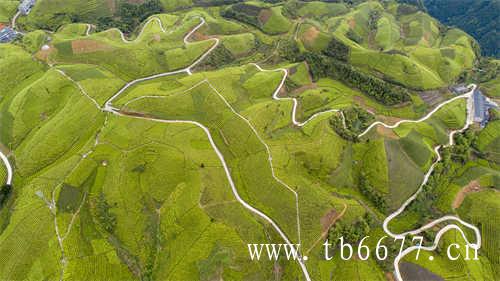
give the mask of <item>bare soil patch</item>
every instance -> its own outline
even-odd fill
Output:
[[[455,209],[459,208],[468,193],[474,192],[478,192],[482,190],[480,186],[479,181],[475,180],[473,180],[467,185],[462,188],[457,194],[452,204],[452,208]]]
[[[352,18],[348,20],[348,24],[351,29],[354,29],[356,26],[356,22],[354,18]]]
[[[366,105],[365,100],[360,96],[354,96],[353,98],[355,102],[370,113],[375,115],[376,114],[376,110],[374,108],[367,106]]]
[[[386,272],[385,275],[387,281],[395,281],[395,280],[394,276],[392,272]]]
[[[269,19],[272,15],[272,14],[271,10],[267,9],[262,9],[259,13],[258,17],[259,21],[262,25],[265,25]]]
[[[312,84],[302,86],[293,90],[290,94],[291,96],[295,96],[299,95],[305,91],[311,89],[316,89],[317,87],[316,83],[310,83]]]
[[[377,126],[376,130],[378,134],[391,139],[399,139],[399,136],[396,135],[392,129],[387,128],[383,126]]]
[[[445,95],[446,91],[440,90],[430,90],[428,91],[418,92],[419,95],[425,103],[432,107],[442,102],[447,98],[443,95]]]
[[[339,214],[335,209],[332,209],[326,213],[323,217],[320,218],[320,222],[322,226],[322,232],[320,236],[318,238],[306,252],[307,253],[311,251],[315,246],[327,236],[329,230],[337,221],[338,220],[343,217],[344,214],[347,209],[347,205],[345,203],[342,210]]]
[[[201,41],[205,40],[210,39],[210,37],[198,31],[197,31],[193,34],[192,35],[192,41]]]
[[[337,215],[337,211],[334,209],[329,210],[324,216],[320,218],[320,222],[322,226],[322,232],[328,231],[329,228],[332,223],[333,220],[334,222]]]
[[[315,38],[316,39],[320,32],[316,27],[312,26],[310,28],[309,27],[305,33],[301,36],[304,41],[308,43],[314,42]]]
[[[112,47],[108,45],[98,41],[92,40],[83,39],[81,40],[76,40],[71,42],[72,50],[74,54],[79,54],[90,53],[98,51],[108,51],[112,49]]]
[[[423,38],[422,38],[426,45],[429,46],[430,46],[430,42],[429,40],[431,35],[430,32],[426,32],[423,34]]]
[[[116,11],[116,1],[114,0],[106,0],[106,4],[108,8],[111,12],[113,15]]]
[[[47,62],[49,57],[51,53],[55,51],[55,48],[52,46],[50,46],[49,49],[45,50],[41,50],[36,53],[35,54],[34,56],[39,60]]]
[[[392,125],[403,119],[400,118],[388,116],[384,116],[380,115],[376,117],[378,118],[377,119],[381,121],[386,124],[391,125]]]

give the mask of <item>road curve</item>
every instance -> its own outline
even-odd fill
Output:
[[[445,101],[437,106],[422,118],[415,120],[401,120],[392,125],[388,125],[380,121],[377,121],[373,123],[366,129],[362,133],[358,135],[358,137],[362,137],[363,136],[367,133],[374,127],[378,125],[391,129],[393,129],[404,123],[417,123],[422,122],[428,119],[436,112],[441,108],[446,105],[454,101],[459,99],[466,98],[468,99],[471,95],[471,91],[467,93],[462,95],[456,96],[450,99]],[[476,86],[474,84],[474,90]]]
[[[213,51],[221,41],[217,38],[212,38],[216,43],[194,62],[189,66],[183,69],[154,75],[137,79],[130,82],[123,87],[114,95],[106,101],[102,110],[118,116],[126,117],[164,123],[171,123],[192,124],[204,130],[213,148],[220,160],[224,168],[228,180],[231,186],[234,195],[238,202],[242,204],[247,209],[270,223],[287,244],[292,244],[286,235],[277,224],[269,217],[257,209],[253,207],[241,198],[232,179],[229,169],[222,154],[215,144],[209,130],[200,123],[190,120],[167,120],[143,117],[132,115],[123,114],[119,109],[113,107],[112,102],[130,87],[137,83],[167,76],[183,73],[190,75],[192,74],[191,69],[194,67]],[[311,281],[307,268],[299,252],[299,259],[297,260],[306,280]],[[201,22],[186,35],[183,40],[185,44],[189,44],[189,37],[197,31],[206,21],[200,16]],[[298,213],[298,196],[296,192],[274,175],[274,169],[272,169],[272,175],[276,180],[289,189],[295,194],[297,211]],[[250,124],[248,120],[244,118],[230,107],[232,111],[245,120],[251,127],[254,132],[257,133],[254,127]],[[269,154],[269,160],[272,168],[272,159],[269,147],[264,143]],[[229,105],[219,92],[209,83],[210,87],[215,90],[218,95],[222,97],[225,103]],[[286,78],[286,76],[281,80],[280,89]],[[298,225],[298,235],[300,238],[300,225]],[[262,143],[263,141],[258,134],[256,135]],[[297,213],[297,220],[300,218]],[[123,39],[123,33],[121,33]],[[276,93],[280,90],[278,89]]]
[[[165,123],[177,123],[194,125],[204,130],[214,150],[221,161],[235,197],[244,207],[265,220],[270,223],[284,240],[287,243],[291,243],[285,234],[273,220],[263,213],[246,202],[240,197],[233,181],[228,167],[222,154],[216,145],[208,129],[204,126],[196,121],[184,120],[167,120],[127,115],[122,113],[117,109],[112,106],[112,102],[126,90],[131,86],[137,83],[162,77],[182,73],[191,74],[191,69],[201,61],[219,45],[219,38],[212,38],[216,43],[200,57],[188,67],[178,70],[149,76],[137,79],[128,83],[107,101],[102,109],[115,115],[119,116]],[[449,230],[454,229],[458,230],[470,246],[478,249],[481,245],[481,236],[478,228],[473,225],[466,222],[455,216],[445,216],[435,220],[417,229],[399,234],[392,233],[388,228],[388,223],[405,209],[417,196],[421,192],[422,188],[427,182],[434,169],[435,165],[441,160],[439,146],[434,149],[438,157],[427,172],[421,185],[417,192],[407,199],[400,208],[391,214],[384,220],[383,227],[384,231],[390,236],[394,238],[400,238],[410,235],[416,235],[427,229],[445,221],[452,220],[459,222],[462,225],[474,230],[476,237],[476,243],[470,243],[461,228],[454,224],[448,225],[439,231],[432,246],[425,247],[421,247],[421,249],[432,251],[436,248],[442,235]],[[461,98],[466,98],[468,101],[468,112],[466,125],[460,130],[450,132],[450,141],[446,146],[453,145],[453,135],[468,128],[471,123],[472,110],[469,106],[472,99],[472,94],[477,85],[472,85],[473,90],[466,94],[455,97],[440,104],[425,116],[417,120],[402,120],[392,125],[388,125],[379,121],[373,123],[363,132],[358,136],[361,137],[371,130],[375,126],[379,125],[389,128],[395,128],[401,124],[406,123],[416,123],[425,121],[429,118],[438,110],[447,104]],[[278,97],[279,92],[284,85],[288,74],[287,69],[266,70],[262,69],[258,64],[252,64],[261,71],[280,71],[284,73],[282,80],[273,94],[273,99],[278,100],[292,100],[293,104],[292,115],[292,123],[299,127],[305,126],[308,122],[321,115],[336,112],[342,112],[337,109],[333,109],[320,112],[313,115],[304,122],[297,122],[296,115],[298,104],[297,98],[282,98]],[[394,263],[396,280],[402,280],[399,268],[399,262],[404,256],[417,249],[417,246],[413,246],[406,249],[396,257]],[[12,168],[6,156],[0,152],[0,157],[7,168],[7,184],[12,184]],[[201,22],[184,37],[184,43],[189,44],[188,38],[195,32],[206,22],[200,16]],[[311,280],[308,271],[301,257],[298,261],[306,280]],[[166,32],[159,18],[153,17],[145,23],[137,38],[139,38],[147,25],[154,20],[158,21],[163,32]],[[135,42],[126,40],[123,33],[119,30],[123,42],[128,43]],[[88,28],[85,34],[89,34],[90,28]],[[12,22],[15,24],[15,17]]]
[[[273,99],[278,101],[283,100],[291,100],[293,103],[292,111],[291,114],[292,122],[295,126],[302,127],[312,120],[321,115],[327,114],[329,113],[340,112],[343,118],[342,110],[337,109],[332,109],[316,113],[309,118],[303,122],[298,122],[296,118],[296,113],[298,106],[298,102],[296,98],[289,98],[291,97],[281,98],[278,96],[288,76],[288,72],[285,68],[280,68],[272,70],[266,70],[262,68],[256,63],[250,63],[253,65],[260,71],[267,72],[275,72],[279,71],[284,73],[283,77],[280,83],[272,95]],[[345,120],[343,117],[344,126],[345,128]]]
[[[14,16],[12,19],[11,23],[11,27],[14,29],[16,29],[16,23],[17,19],[21,14],[21,13],[19,10]]]
[[[139,33],[135,39],[131,40],[127,40],[124,34],[120,29],[116,28],[111,28],[105,31],[106,32],[113,31],[111,30],[116,30],[120,35],[121,39],[123,42],[128,44],[133,43],[138,40],[141,36],[143,32],[149,23],[153,21],[157,21],[163,33],[167,33],[166,29],[164,28],[162,23],[160,19],[158,17],[154,16],[145,22]],[[88,37],[90,29],[87,29],[87,32],[86,34]]]
[[[230,171],[223,155],[220,151],[216,145],[208,128],[198,122],[189,120],[167,120],[152,118],[143,117],[132,115],[127,115],[122,113],[114,110],[110,113],[120,116],[151,121],[170,124],[189,124],[194,125],[202,129],[206,134],[213,149],[216,153],[220,161],[223,166],[227,178],[232,190],[233,194],[238,202],[244,206],[248,210],[260,217],[272,225],[273,227],[287,244],[292,244],[286,235],[276,223],[272,219],[262,212],[249,204],[241,198],[235,185],[231,175]],[[307,269],[304,262],[301,257],[297,260],[307,281],[311,280]]]
[[[421,247],[421,249],[432,251],[436,248],[442,235],[451,229],[455,229],[459,231],[468,245],[475,249],[481,248],[481,237],[479,229],[475,226],[462,220],[456,216],[445,216],[435,220],[417,229],[398,234],[391,232],[388,228],[389,222],[405,210],[405,209],[419,194],[428,180],[438,162],[442,160],[439,152],[440,146],[434,148],[437,158],[425,175],[424,179],[419,188],[411,197],[407,199],[399,209],[387,216],[383,223],[383,229],[389,236],[400,239],[410,235],[416,235],[442,222],[453,220],[459,222],[460,224],[473,230],[476,237],[476,243],[470,243],[461,228],[454,224],[448,225],[439,231],[432,246]],[[392,125],[388,125],[379,121],[372,123],[365,131],[357,136],[362,137],[374,127],[378,125],[393,129],[404,123],[417,123],[422,122],[428,119],[442,107],[456,100],[464,98],[467,99],[467,113],[465,125],[462,129],[451,131],[449,135],[449,142],[446,146],[453,146],[453,136],[457,133],[465,131],[473,122],[474,107],[473,100],[473,94],[478,85],[472,84],[468,86],[470,90],[468,93],[454,97],[440,104],[435,108],[423,117],[417,120],[402,120]],[[286,80],[288,73],[286,69],[281,68],[273,70],[265,70],[256,64],[252,64],[261,71],[282,71],[284,75],[278,87],[273,94],[273,99],[278,100],[293,100],[292,119],[292,123],[297,126],[302,127],[317,116],[331,112],[336,112],[340,110],[333,109],[317,113],[312,116],[304,122],[301,123],[296,120],[296,113],[298,102],[295,98],[279,98],[278,95]],[[404,256],[418,248],[418,246],[413,246],[406,249],[397,256],[394,261],[395,272],[395,276],[398,281],[403,281],[399,268],[399,262]],[[345,128],[345,117],[343,119]]]
[[[460,217],[448,215],[432,221],[429,223],[417,229],[398,234],[391,232],[388,227],[389,222],[403,212],[410,203],[417,198],[418,194],[422,191],[424,186],[428,181],[436,166],[442,159],[439,150],[442,146],[440,145],[434,148],[437,158],[431,166],[427,173],[425,174],[424,179],[419,188],[414,194],[403,203],[401,207],[389,215],[383,222],[383,228],[386,233],[393,238],[398,239],[404,238],[408,235],[415,235],[419,234],[423,231],[429,229],[438,224],[450,220],[459,222],[460,224],[473,230],[476,237],[476,243],[469,242],[465,234],[461,228],[454,224],[448,225],[439,231],[436,236],[432,246],[421,246],[420,249],[431,251],[435,250],[443,234],[450,230],[455,229],[460,232],[460,233],[468,245],[475,249],[479,249],[481,246],[481,237],[480,230],[475,226],[462,220]],[[434,113],[443,106],[459,98],[467,98],[467,115],[464,127],[458,130],[451,131],[449,137],[449,142],[444,147],[453,146],[453,137],[455,133],[459,133],[465,131],[473,122],[474,107],[473,100],[473,94],[477,86],[473,84],[468,87],[472,90],[465,94],[454,98],[442,103],[434,110],[429,113]],[[404,256],[419,248],[419,246],[412,246],[399,253],[395,260],[394,259],[395,276],[398,281],[403,281],[399,268],[399,262]],[[417,122],[423,122],[433,114],[428,114]],[[398,125],[405,122],[399,122],[394,125]]]
[[[133,85],[137,83],[146,81],[158,78],[177,74],[184,73],[191,75],[192,73],[191,69],[197,65],[200,62],[207,56],[219,45],[220,41],[218,38],[211,38],[215,43],[201,56],[190,65],[188,67],[178,70],[157,74],[146,77],[136,79],[128,83],[124,86],[114,95],[105,103],[103,110],[110,112],[117,109],[112,106],[112,102],[126,90]],[[205,22],[204,18],[200,17],[198,18],[202,21],[188,33],[185,36],[183,40],[185,44],[190,44],[188,38],[202,26]],[[158,18],[155,19],[159,20]]]
[[[13,174],[13,170],[11,165],[9,161],[7,156],[1,151],[0,152],[0,157],[3,163],[6,168],[7,174],[6,182],[5,184],[7,185],[11,185],[12,183]]]

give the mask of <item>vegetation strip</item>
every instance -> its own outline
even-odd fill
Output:
[[[399,254],[394,261],[396,279],[403,280],[399,271],[399,262],[406,255],[419,248],[430,251],[435,250],[441,238],[448,230],[455,229],[459,231],[468,245],[476,249],[481,248],[481,236],[478,228],[462,220],[456,216],[445,216],[435,220],[417,229],[397,234],[392,233],[388,228],[389,222],[404,211],[407,206],[415,199],[429,179],[435,167],[442,159],[439,149],[443,147],[453,146],[454,142],[453,136],[466,130],[472,122],[474,107],[472,94],[477,87],[473,83],[471,92],[453,98],[440,104],[425,116],[417,120],[400,120],[391,126],[379,121],[373,123],[357,137],[361,137],[368,133],[373,127],[380,125],[386,128],[393,129],[404,123],[417,123],[425,121],[441,108],[455,100],[463,98],[467,99],[467,116],[465,126],[461,129],[449,132],[449,141],[447,145],[434,147],[437,158],[432,164],[426,174],[418,190],[404,202],[400,208],[385,218],[383,225],[384,232],[394,238],[403,238],[409,235],[416,235],[445,221],[451,220],[456,221],[474,231],[477,239],[475,243],[470,243],[461,228],[455,224],[451,224],[439,230],[432,246],[424,247],[420,245],[409,247]],[[163,123],[178,123],[194,125],[204,130],[213,149],[216,153],[223,166],[235,197],[244,207],[270,223],[287,243],[291,243],[286,235],[272,219],[243,200],[239,195],[231,176],[230,171],[221,152],[217,147],[210,133],[209,129],[199,122],[190,120],[168,120],[139,116],[125,113],[112,106],[112,101],[121,95],[131,86],[137,83],[175,74],[184,73],[191,75],[191,69],[212,52],[219,44],[219,38],[210,38],[216,43],[186,68],[169,72],[152,75],[134,80],[126,84],[101,107],[97,101],[87,94],[81,85],[61,70],[57,71],[76,84],[82,94],[88,98],[101,110],[119,116],[146,120]],[[303,122],[297,122],[296,117],[296,112],[298,105],[297,99],[289,97],[282,98],[278,96],[288,76],[287,69],[265,70],[256,64],[252,64],[261,71],[281,71],[285,74],[272,96],[274,100],[292,100],[293,106],[291,114],[292,122],[295,126],[302,127],[312,120],[321,115],[339,111],[345,128],[345,118],[342,111],[337,109],[332,109],[316,113]],[[300,244],[300,232],[298,200],[298,196],[296,192],[275,176],[270,149],[262,139],[250,122],[234,110],[226,100],[206,78],[186,91],[206,82],[229,107],[231,111],[244,120],[251,128],[266,148],[268,153],[272,174],[275,179],[294,193],[296,197],[297,223]],[[57,237],[60,244],[63,257],[62,263],[65,264],[62,242],[69,233],[74,220],[82,205],[73,216],[65,235],[61,237],[58,230],[57,221],[55,217],[55,208],[54,193],[57,187],[53,191],[51,204],[47,203],[54,214],[54,220]],[[7,185],[12,184],[12,168],[7,157],[0,150],[0,157],[7,168]],[[137,38],[139,38],[148,24],[153,21],[157,21],[163,33],[166,33],[161,21],[158,17],[152,17],[143,26]],[[201,22],[184,37],[184,43],[189,44],[188,38],[204,24],[205,20],[200,17]],[[307,280],[310,278],[301,255],[298,261]],[[122,32],[118,29],[123,43],[131,43],[138,39],[128,41]],[[88,23],[85,33],[89,37],[92,26]],[[141,98],[158,97],[160,96],[143,96],[127,102],[127,104]],[[11,22],[14,27],[18,13]],[[95,139],[98,143],[99,131]],[[61,279],[65,268],[63,264]],[[83,159],[89,154],[83,155]],[[297,27],[296,37],[299,27]],[[82,203],[85,199],[85,194]]]
[[[465,240],[473,248],[478,250],[481,246],[481,238],[479,229],[475,226],[466,222],[455,216],[447,216],[437,219],[418,229],[398,234],[394,234],[387,228],[390,221],[404,211],[407,206],[414,200],[421,191],[423,186],[425,185],[433,171],[436,164],[441,160],[441,156],[439,150],[442,146],[438,146],[434,149],[438,157],[425,175],[424,180],[421,184],[419,189],[409,198],[405,202],[401,207],[384,219],[383,228],[386,233],[393,238],[397,239],[401,239],[409,235],[416,235],[442,222],[449,220],[454,220],[471,229],[475,232],[477,242],[475,244],[468,241],[462,229],[454,224],[445,227],[439,231],[434,241],[433,246],[426,247],[420,246],[413,246],[408,248],[397,256],[394,261],[395,273],[397,280],[403,281],[399,268],[399,261],[407,254],[419,248],[431,251],[436,248],[442,235],[449,230],[453,229],[457,229],[461,234]],[[477,86],[473,84],[468,87],[472,88],[468,93],[455,97],[440,104],[425,116],[417,120],[401,120],[393,125],[388,125],[379,121],[373,123],[357,137],[361,137],[371,130],[375,125],[381,125],[387,128],[395,128],[404,123],[417,123],[425,121],[429,118],[442,107],[458,99],[467,98],[467,116],[465,126],[461,129],[450,132],[448,146],[453,146],[453,137],[455,133],[465,131],[473,122],[473,113],[474,109],[473,98],[473,94]],[[280,98],[277,96],[283,85],[288,73],[285,69],[277,69],[276,71],[283,71],[285,74],[277,90],[274,92],[273,97],[276,100],[292,100],[294,104],[292,111],[292,122],[298,126],[303,126],[308,122],[319,115],[331,112],[337,110],[329,110],[317,113],[306,121],[302,123],[297,122],[295,118],[296,114],[297,102],[296,98]],[[257,65],[254,64],[260,71],[265,71]],[[344,122],[345,127],[345,118],[343,118]]]

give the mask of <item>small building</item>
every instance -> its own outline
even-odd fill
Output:
[[[489,120],[489,110],[494,108],[498,109],[498,105],[492,101],[482,94],[482,92],[478,89],[476,89],[473,94],[474,110],[474,114],[473,118],[474,122],[475,122],[479,123],[481,127],[485,127],[487,124]]]
[[[7,43],[12,41],[17,37],[18,33],[13,29],[9,27],[2,27],[4,28],[0,29],[0,43]]]
[[[32,8],[35,4],[35,1],[37,0],[23,0],[20,4],[19,3],[18,10],[21,14],[26,15],[30,12]]]
[[[452,86],[450,89],[453,93],[458,94],[458,95],[467,93],[469,90],[469,88],[464,85],[466,84],[457,84],[459,85]]]

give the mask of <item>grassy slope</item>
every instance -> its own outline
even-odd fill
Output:
[[[412,88],[423,89],[429,89],[442,87],[453,81],[465,69],[471,68],[475,57],[470,37],[456,29],[451,29],[441,34],[436,20],[423,13],[415,13],[407,15],[396,14],[397,9],[390,6],[386,9],[376,1],[359,4],[345,14],[328,18],[324,18],[318,22],[310,21],[306,24],[302,24],[299,32],[301,41],[307,49],[317,51],[325,48],[329,37],[334,36],[341,40],[351,47],[351,63],[367,71]],[[379,16],[375,24],[370,25],[370,15],[377,11]],[[305,32],[314,27],[317,32]]]
[[[499,225],[496,217],[492,217],[491,214],[499,212],[500,197],[498,191],[490,190],[477,193],[469,194],[466,198],[458,211],[463,218],[477,225],[479,225],[483,240],[482,252],[490,259],[495,276],[499,276],[500,272],[499,246],[497,236],[499,232]]]
[[[184,46],[182,39],[186,33],[199,23],[198,19],[194,18],[183,21],[178,25],[172,27],[168,34],[164,34],[159,27],[157,21],[153,21],[148,24],[140,37],[129,44],[122,42],[116,30],[110,30],[92,35],[88,37],[75,39],[75,35],[70,39],[64,31],[61,36],[56,35],[53,41],[53,47],[47,60],[60,64],[73,64],[77,63],[94,64],[114,73],[118,77],[126,80],[179,69],[187,66],[193,62],[213,45],[213,41],[209,40],[197,42]]]
[[[110,4],[114,1],[98,0],[83,1],[73,0],[38,0],[32,10],[27,17],[20,18],[20,23],[27,26],[29,29],[44,28],[56,28],[63,24],[72,22],[70,16],[79,16],[82,21],[95,21],[98,17],[110,16],[112,13]]]
[[[2,0],[1,2],[0,0],[0,23],[8,23],[14,15],[16,13],[19,2],[17,1],[6,0]]]
[[[189,125],[160,125],[147,122],[110,118],[102,133],[102,142],[86,161],[79,156],[89,150],[104,119],[81,95],[76,87],[53,71],[40,75],[41,67],[19,48],[6,45],[9,55],[0,58],[0,68],[18,67],[19,71],[6,78],[7,98],[0,99],[3,117],[8,113],[15,117],[9,126],[2,126],[2,140],[13,138],[20,186],[17,203],[27,207],[12,214],[11,223],[0,236],[0,252],[12,254],[15,259],[2,259],[2,278],[21,279],[57,278],[60,252],[51,227],[25,228],[24,224],[53,226],[52,216],[43,202],[33,193],[40,190],[49,198],[52,188],[63,183],[78,187],[81,196],[86,191],[88,198],[65,245],[69,262],[66,273],[70,277],[131,279],[132,274],[123,261],[144,273],[155,259],[157,263],[150,274],[157,279],[198,279],[202,277],[219,278],[221,266],[224,279],[231,280],[251,276],[261,279],[271,278],[270,263],[248,264],[244,250],[247,242],[279,241],[274,231],[268,229],[235,202],[221,168],[202,131]],[[353,147],[331,131],[326,116],[316,119],[301,130],[290,126],[291,102],[272,101],[271,95],[281,77],[281,73],[259,73],[251,65],[192,75],[163,78],[132,87],[116,104],[121,106],[134,97],[150,94],[170,96],[173,105],[143,100],[137,109],[153,109],[152,113],[177,115],[191,106],[197,109],[185,116],[206,121],[230,162],[238,184],[250,200],[263,201],[258,205],[275,216],[294,240],[294,202],[280,205],[280,200],[289,201],[288,195],[275,197],[276,184],[269,180],[269,170],[263,148],[245,125],[227,111],[209,88],[192,96],[182,91],[203,78],[209,78],[236,110],[249,119],[271,148],[277,175],[299,192],[303,245],[308,246],[315,242],[321,229],[320,219],[330,210],[340,211],[347,204],[347,211],[343,218],[347,223],[364,214],[366,210],[355,201],[337,198],[330,193],[341,190],[360,199],[351,177],[337,182],[338,170],[353,177]],[[76,56],[67,50],[72,41],[83,40],[84,24],[65,25],[55,36],[54,44],[63,51],[51,57],[94,98],[101,104],[127,80],[153,73],[185,66],[208,46],[184,49],[181,38],[197,21],[162,15],[162,20],[172,34],[162,35],[156,22],[152,21],[134,44],[122,44],[115,30],[92,35],[89,39],[112,48]],[[405,83],[425,84],[437,77],[444,81],[470,62],[468,39],[460,32],[451,30],[442,39],[435,34],[436,26],[428,17],[415,22],[415,16],[404,18],[410,27],[404,43],[398,37],[396,25],[401,24],[391,9],[385,11],[372,42],[366,29],[366,16],[370,9],[377,8],[377,3],[358,7],[350,13],[338,17],[331,4],[312,2],[302,13],[310,13],[313,5],[325,5],[325,11],[313,16],[330,24],[308,46],[322,50],[332,35],[343,38],[350,17],[356,21],[355,31],[367,40],[355,47],[377,58],[386,56],[372,50],[372,43],[385,49],[403,49],[411,55],[406,59],[391,54],[386,61],[394,66],[414,64],[427,75]],[[420,180],[421,174],[432,158],[430,147],[446,140],[445,130],[461,125],[463,109],[453,109],[424,124],[402,127],[394,132],[399,139],[380,139],[354,149],[354,158],[372,148],[364,157],[375,161],[364,161],[367,170],[382,171],[368,174],[378,189],[390,189],[394,204],[408,196]],[[412,108],[386,108],[337,81],[325,79],[318,82],[318,88],[300,94],[299,118],[303,120],[320,110],[348,106],[355,102],[380,114],[416,119],[421,113]],[[224,21],[201,11],[191,11],[188,15],[205,14],[208,25],[201,30],[209,34],[228,34],[223,38],[235,54],[249,50],[250,37],[275,40],[258,32],[243,33],[242,26],[232,21]],[[350,276],[362,279],[383,278],[377,266],[356,263],[334,266],[316,261],[321,249],[315,247],[308,264],[314,279],[331,276]],[[118,222],[111,236],[97,219],[96,207],[100,194],[104,194]],[[300,275],[295,263],[279,262],[285,279]],[[274,8],[268,24],[269,33],[286,24]],[[301,86],[309,84],[300,65],[298,73],[290,79]],[[57,217],[62,228],[68,225],[71,213],[60,212]],[[301,39],[315,21],[301,24],[299,32]],[[23,256],[17,245],[35,249],[30,257]],[[126,67],[109,53],[125,55]],[[85,126],[84,122],[95,117],[96,126]],[[191,102],[175,102],[186,98],[191,96]],[[391,28],[382,28],[387,20]],[[444,67],[447,61],[457,65]],[[38,232],[36,240],[27,240]],[[385,71],[397,78],[398,73]],[[167,53],[158,56],[158,49]]]

